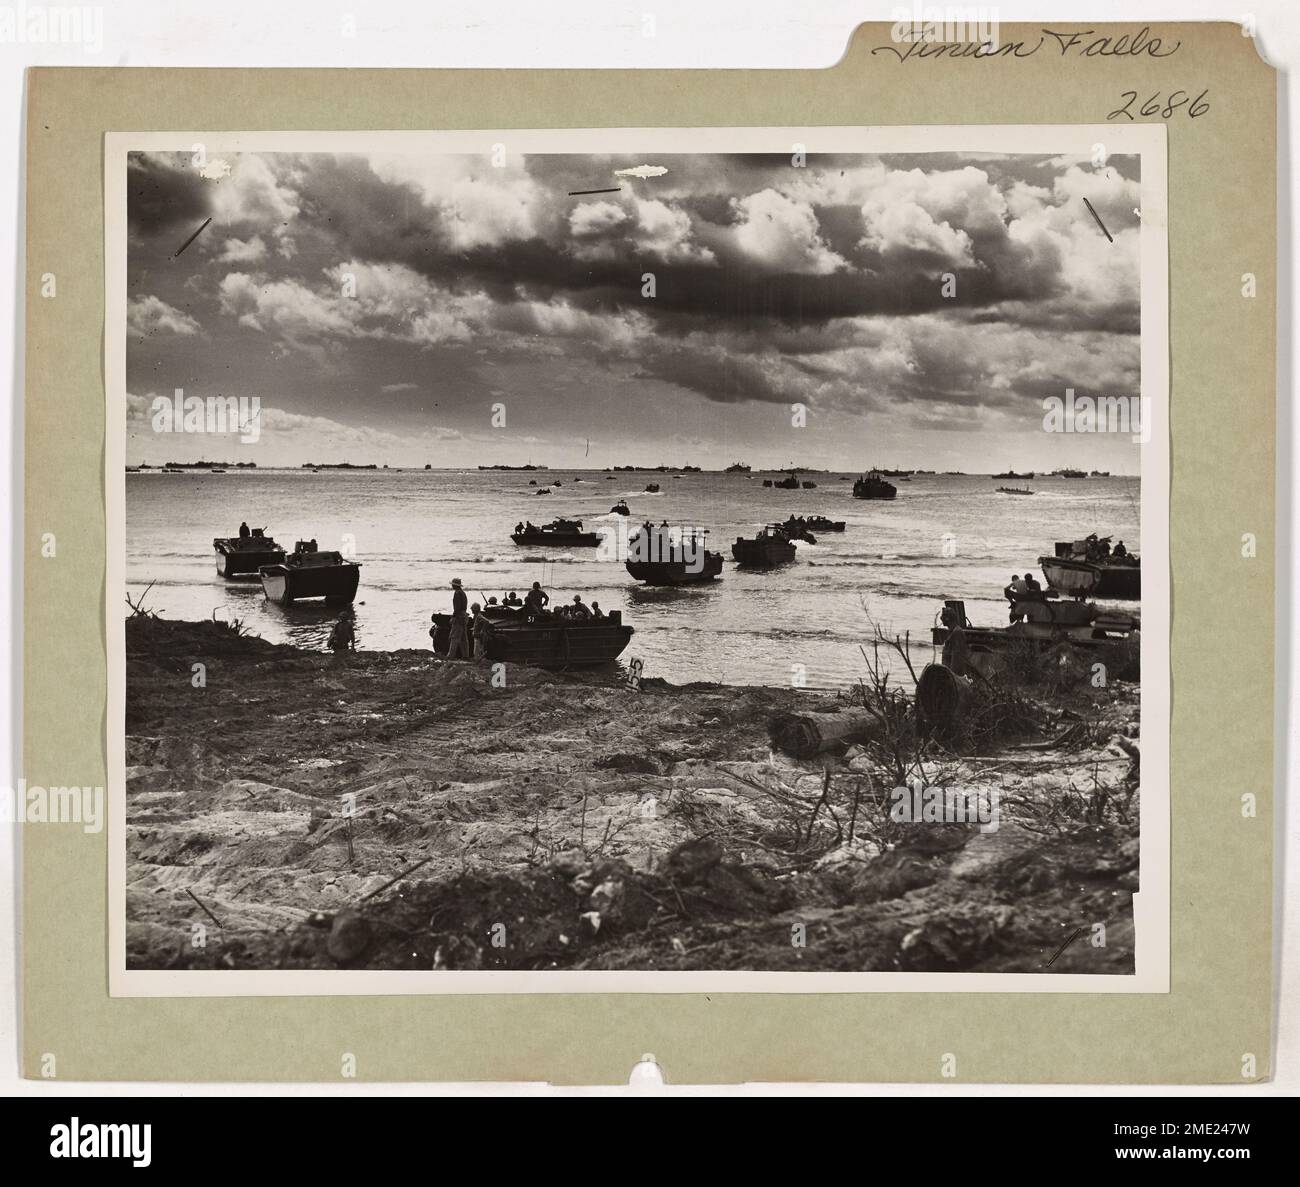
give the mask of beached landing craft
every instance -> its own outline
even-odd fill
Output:
[[[263,566],[259,571],[265,597],[278,604],[287,605],[299,600],[323,598],[331,602],[353,602],[358,588],[360,563],[343,559],[340,552],[316,550],[314,541],[298,541],[292,554],[283,563]]]
[[[592,666],[612,662],[624,651],[634,632],[632,627],[623,625],[620,611],[612,611],[604,619],[579,621],[549,615],[529,621],[527,612],[495,607],[483,612],[488,628],[483,642],[488,662],[520,663],[549,668],[562,668]],[[435,653],[445,656],[448,648],[451,614],[435,612],[433,643]],[[472,648],[473,631],[468,632]]]
[[[1060,600],[1043,596],[1016,601],[1013,608],[1023,617],[1005,628],[974,628],[966,618],[964,601],[946,600],[931,635],[935,645],[946,645],[957,628],[961,628],[961,643],[945,649],[944,663],[959,671],[966,661],[989,677],[994,673],[989,660],[1023,648],[1038,653],[1063,645],[1079,650],[1085,657],[1102,659],[1111,674],[1120,679],[1137,679],[1140,665],[1140,618],[1081,600]]]
[[[733,558],[742,566],[757,568],[772,568],[793,560],[796,555],[796,547],[780,525],[768,525],[752,539],[738,537],[732,547]]]
[[[278,546],[274,539],[264,535],[264,528],[253,529],[250,537],[213,538],[216,572],[224,577],[257,576],[262,566],[283,563],[286,555],[284,549]]]
[[[699,531],[670,544],[662,544],[657,559],[628,559],[625,564],[628,573],[636,580],[659,586],[676,586],[708,582],[720,576],[724,560],[720,554],[709,551],[705,548],[708,532]],[[628,543],[636,551],[638,537],[634,536]]]
[[[1141,580],[1140,557],[1133,555],[1118,557],[1110,556],[1087,559],[1086,541],[1055,543],[1055,556],[1038,558],[1049,588],[1076,597],[1091,597],[1122,600],[1139,600],[1141,596]]]
[[[559,546],[570,547],[597,547],[600,543],[600,534],[593,532],[583,532],[582,521],[558,518],[550,523],[539,527],[528,525],[521,529],[517,527],[511,538],[515,544],[523,545]]]
[[[863,499],[886,500],[892,500],[896,497],[897,489],[894,485],[884,480],[878,471],[874,470],[855,481],[852,493],[854,498]]]

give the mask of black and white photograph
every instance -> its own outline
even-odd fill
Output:
[[[116,995],[743,990],[1149,992],[1168,988],[1168,361],[1165,160],[1156,127],[653,129],[558,132],[110,134],[107,145],[108,626],[112,986]]]

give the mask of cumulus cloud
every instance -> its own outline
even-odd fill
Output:
[[[152,295],[141,295],[129,299],[127,307],[127,326],[130,333],[145,336],[161,333],[188,336],[200,333],[200,325],[196,319]]]
[[[254,235],[247,241],[236,238],[229,238],[224,241],[216,258],[217,263],[225,264],[258,262],[267,256],[266,244],[260,235]]]
[[[428,228],[446,247],[458,251],[498,244],[505,240],[525,240],[540,233],[558,217],[550,208],[549,194],[532,179],[519,156],[507,154],[501,167],[494,166],[489,156],[378,154],[368,157],[369,168],[380,181],[405,188],[418,195],[426,211],[432,215]]]
[[[627,209],[609,201],[594,201],[581,203],[574,207],[569,216],[569,229],[571,234],[578,238],[600,236],[627,223],[632,217]]]
[[[863,243],[887,256],[897,252],[917,252],[935,257],[938,262],[953,267],[974,265],[973,237],[1000,234],[1007,202],[984,170],[970,166],[955,170],[881,170],[862,203],[864,228]]]
[[[734,237],[741,250],[753,261],[773,271],[813,275],[827,275],[847,266],[846,261],[827,246],[820,236],[818,220],[810,204],[792,199],[771,187],[732,201],[740,220],[734,231]]]
[[[313,287],[296,280],[276,280],[241,272],[229,273],[220,284],[221,311],[236,318],[242,326],[299,343],[331,337],[344,338],[368,337],[393,339],[426,345],[469,340],[472,321],[490,312],[486,299],[445,294],[407,268],[388,267],[352,261],[327,268]]]

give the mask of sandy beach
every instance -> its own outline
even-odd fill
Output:
[[[1138,686],[1115,682],[1103,690],[1060,672],[1016,695],[1016,725],[958,745],[925,744],[926,783],[996,793],[998,828],[891,819],[891,790],[899,783],[889,737],[878,734],[800,760],[772,749],[767,722],[781,713],[860,713],[871,682],[837,692],[648,681],[629,689],[619,671],[573,674],[510,666],[500,688],[485,665],[440,661],[427,651],[355,652],[341,658],[254,638],[219,622],[183,623],[139,613],[127,620],[127,961],[129,968],[706,969],[1128,973],[1133,970],[1132,894],[1138,887]],[[888,693],[905,715],[911,689]],[[205,687],[193,687],[194,664],[204,664]],[[1105,925],[1104,947],[1089,941],[1098,923]]]

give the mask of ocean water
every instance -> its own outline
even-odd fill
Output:
[[[364,649],[428,648],[429,614],[450,608],[449,580],[460,576],[472,602],[541,582],[556,604],[578,594],[622,615],[636,632],[622,659],[641,658],[646,674],[677,682],[695,680],[834,688],[856,681],[865,671],[862,652],[877,624],[889,634],[911,633],[914,659],[931,657],[930,631],[945,598],[964,598],[974,625],[1004,626],[1008,618],[1001,591],[1013,573],[1039,572],[1036,557],[1053,552],[1053,541],[1110,534],[1140,552],[1138,478],[1034,478],[1032,498],[999,494],[990,477],[920,475],[901,481],[894,502],[853,500],[851,474],[806,474],[818,488],[794,491],[762,488],[763,474],[605,474],[599,471],[230,471],[226,473],[126,474],[127,588],[134,598],[152,583],[145,605],[168,618],[236,618],[267,640],[322,648],[338,610],[309,602],[285,609],[264,600],[259,581],[228,581],[215,574],[211,539],[236,534],[241,520],[264,528],[287,550],[300,538],[316,538],[320,547],[349,551],[363,565],[356,607],[357,646]],[[615,530],[647,520],[709,529],[709,547],[726,557],[721,579],[694,589],[649,588],[632,581],[621,562],[589,549],[540,549],[512,544],[509,533],[522,518],[540,525],[560,515],[583,519],[586,530]],[[739,571],[729,555],[732,541],[791,514],[819,514],[848,523],[843,533],[817,533],[817,545],[799,543],[796,561],[770,572]],[[549,496],[538,497],[528,480],[564,483]],[[609,512],[620,497],[632,508],[629,520]],[[643,492],[649,482],[659,482],[660,494]]]

